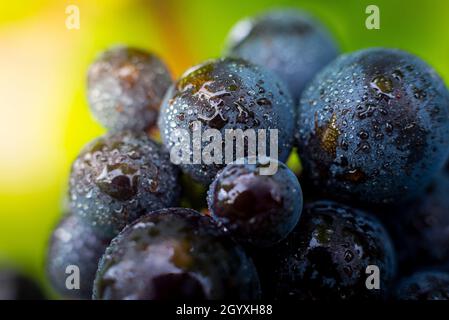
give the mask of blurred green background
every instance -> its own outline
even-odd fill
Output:
[[[85,96],[85,75],[89,64],[99,51],[116,44],[128,44],[154,51],[166,61],[176,77],[188,67],[205,59],[219,56],[228,30],[240,18],[271,8],[287,6],[303,8],[321,19],[334,34],[343,51],[351,51],[365,47],[380,46],[402,48],[420,56],[433,65],[449,84],[449,2],[445,0],[418,1],[380,0],[371,1],[355,0],[336,1],[330,0],[269,1],[219,0],[129,0],[31,1],[2,1],[0,5],[0,240],[0,260],[13,262],[45,284],[44,261],[48,237],[62,211],[67,185],[70,163],[84,144],[104,131],[90,116]],[[365,9],[370,3],[380,7],[381,30],[366,30],[365,25]],[[80,30],[67,30],[65,23],[67,16],[65,10],[68,5],[77,5],[80,11]]]

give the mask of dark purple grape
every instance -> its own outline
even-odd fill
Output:
[[[260,15],[239,21],[231,30],[227,46],[227,55],[243,58],[256,64],[262,65],[274,72],[285,82],[295,100],[298,101],[304,88],[320,70],[336,57],[339,51],[331,35],[321,23],[306,13],[291,9],[276,9],[264,13]]]
[[[208,61],[188,70],[167,93],[161,108],[159,123],[162,140],[172,154],[187,155],[187,161],[180,161],[180,165],[183,171],[199,182],[206,185],[211,183],[218,171],[237,158],[248,156],[251,150],[243,135],[248,129],[255,134],[257,141],[253,146],[259,146],[259,139],[263,139],[266,145],[267,154],[261,154],[277,158],[281,161],[286,161],[292,148],[295,113],[292,99],[286,87],[276,76],[261,66],[257,66],[240,59],[223,58]],[[204,160],[204,152],[215,140],[222,149],[222,153],[209,163]],[[239,128],[243,133],[230,142],[243,148],[244,154],[240,155],[235,153],[236,146],[228,153],[225,147],[233,147],[226,143],[226,133],[239,135]],[[277,143],[278,149],[270,147],[272,134],[271,130],[277,130],[277,139],[273,139]],[[200,149],[193,143],[196,133],[201,133],[203,140],[199,141]],[[215,132],[219,138],[214,136],[210,139],[206,139],[206,130]],[[266,138],[259,138],[260,130],[265,130]],[[277,154],[269,155],[270,151]]]
[[[371,48],[343,55],[324,68],[314,79],[302,95],[298,116],[297,134],[301,160],[304,167],[304,172],[314,186],[322,193],[337,200],[365,205],[397,204],[408,200],[420,194],[443,166],[447,159],[449,148],[449,92],[443,81],[429,65],[419,58],[404,51],[380,48]]]
[[[103,236],[97,232],[91,225],[85,222],[77,215],[69,214],[64,216],[52,234],[47,257],[47,273],[51,283],[56,292],[66,299],[91,299],[93,283],[98,266],[98,262],[112,238]],[[66,282],[69,276],[75,272],[72,268],[74,265],[79,271],[79,289],[71,289],[67,287]]]
[[[74,162],[70,178],[70,199],[72,212],[89,221],[98,230],[102,232],[107,236],[114,236],[120,232],[124,226],[150,211],[177,205],[180,194],[180,185],[177,168],[170,161],[169,154],[158,144],[150,139],[146,134],[123,131],[108,134],[99,138],[88,144]]]
[[[239,242],[262,247],[271,246],[283,239],[293,230],[299,220],[302,208],[302,194],[301,187],[296,177],[285,164],[274,160],[264,163],[250,164],[247,160],[245,164],[230,164],[221,171],[210,186],[208,194],[209,209],[213,218],[230,231]],[[260,169],[267,168],[270,164],[277,167],[277,172],[270,175],[264,175]]]
[[[162,98],[172,82],[170,74],[164,63],[153,54],[135,48],[125,47],[114,47],[102,53],[90,67],[88,74],[88,98],[92,112],[99,122],[109,129],[114,130],[143,130],[156,124]]]
[[[385,297],[388,289],[395,275],[396,267],[396,257],[389,237],[384,228],[377,219],[362,212],[343,205],[328,201],[318,201],[305,205],[300,221],[294,231],[275,250],[278,255],[273,274],[273,283],[275,298],[281,300],[287,299],[302,300],[348,300],[377,299]],[[367,289],[366,281],[371,272],[367,273],[367,268],[370,264],[378,267],[380,272],[379,277],[380,289]]]
[[[433,266],[436,267],[446,265],[449,271],[449,199],[448,195],[449,187],[449,174],[445,172],[441,172],[440,174],[426,190],[425,193],[408,203],[391,208],[381,217],[385,224],[389,230],[396,247],[400,264],[401,270],[406,273],[416,270],[417,268]]]
[[[236,299],[240,300],[257,299],[260,295],[260,286],[258,276],[253,264],[242,249],[221,229],[210,218],[190,209],[172,208],[152,212],[136,221],[123,230],[111,243],[100,262],[94,285],[93,298],[107,300],[113,299],[142,300],[199,300]]]

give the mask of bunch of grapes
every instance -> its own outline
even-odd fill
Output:
[[[198,64],[173,81],[164,63],[154,55],[136,48],[114,47],[104,52],[91,65],[88,74],[88,99],[92,114],[110,131],[86,145],[73,163],[69,181],[69,208],[52,235],[47,260],[48,275],[56,291],[65,299],[156,299],[207,300],[228,299],[255,300],[263,297],[281,300],[408,299],[449,299],[449,203],[444,194],[449,182],[444,168],[449,152],[449,92],[441,79],[430,66],[418,57],[400,50],[372,48],[341,55],[335,41],[323,25],[305,13],[292,10],[276,10],[239,22],[231,31],[223,57]],[[67,268],[74,266],[79,270],[79,285],[67,286]],[[275,143],[251,142],[250,130]],[[228,135],[235,149],[212,142]],[[299,154],[302,170],[295,165],[288,158]],[[264,156],[253,153],[264,149]]]

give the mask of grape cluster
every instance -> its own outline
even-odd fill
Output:
[[[283,300],[447,299],[449,263],[448,240],[449,206],[445,197],[448,182],[444,167],[449,153],[449,91],[434,70],[420,58],[400,50],[373,48],[338,56],[338,47],[325,27],[307,14],[293,10],[276,10],[239,22],[231,32],[224,57],[204,62],[188,70],[174,82],[162,61],[154,55],[135,48],[115,47],[102,54],[89,68],[88,99],[93,114],[110,132],[86,145],[73,163],[69,181],[69,208],[52,235],[47,262],[48,275],[55,290],[65,298],[84,299],[216,300],[221,299],[255,300],[262,297]],[[76,265],[80,273],[79,290],[67,289],[67,269]],[[157,122],[162,145],[149,136],[149,127],[153,133]],[[301,159],[302,169],[295,162],[295,155]],[[411,276],[398,282],[399,276]]]

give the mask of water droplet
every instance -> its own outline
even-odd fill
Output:
[[[95,182],[101,191],[110,196],[119,200],[127,200],[134,196],[137,192],[137,185],[140,171],[126,164],[122,163],[111,165],[106,165],[103,169],[99,176],[96,178]]]
[[[360,143],[355,151],[355,153],[357,153],[361,151],[365,153],[368,153],[369,152],[371,148],[370,144],[366,142],[361,142],[363,143]]]
[[[383,134],[382,133],[378,133],[375,135],[375,139],[377,140],[381,140],[383,138]]]
[[[337,176],[338,179],[355,183],[359,183],[365,181],[366,179],[366,175],[361,169],[357,168],[353,169],[351,169],[347,171],[343,174]]]
[[[391,98],[393,98],[394,97],[390,94],[393,90],[393,83],[391,79],[390,78],[383,75],[381,75],[375,77],[370,84],[371,88],[372,88],[381,94],[385,95]]]
[[[354,255],[352,251],[348,250],[346,250],[344,254],[344,258],[346,262],[348,262],[352,261],[352,260],[354,257]]]
[[[341,148],[345,151],[347,151],[349,146],[347,141],[346,140],[342,140],[340,144]]]
[[[265,98],[261,98],[257,100],[256,103],[261,106],[270,106],[272,105],[271,101]]]
[[[399,81],[401,81],[403,78],[403,73],[399,70],[394,70],[392,74],[395,79]]]
[[[370,134],[366,131],[362,129],[359,133],[358,136],[359,134],[360,139],[364,140],[368,139],[369,135]]]
[[[92,198],[93,192],[93,190],[91,189],[87,192],[86,197],[88,199]]]
[[[140,158],[142,157],[141,153],[136,150],[131,150],[131,151],[127,153],[128,157],[134,160],[142,159]]]
[[[343,269],[343,270],[348,276],[352,276],[352,274],[353,272],[351,267],[349,266],[345,266]]]
[[[151,179],[149,182],[150,187],[149,191],[154,193],[155,192],[159,189],[158,188],[159,185],[157,180]]]
[[[414,96],[415,98],[420,100],[424,99],[427,95],[425,91],[421,89],[419,89],[415,87],[413,90]]]

